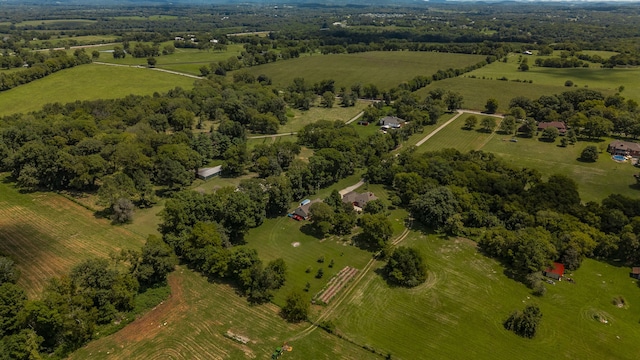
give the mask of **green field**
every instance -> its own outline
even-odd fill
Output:
[[[481,150],[496,154],[512,167],[523,167],[536,169],[546,176],[558,173],[571,177],[578,183],[581,197],[584,202],[601,200],[610,194],[617,193],[636,198],[640,193],[635,187],[635,181],[633,174],[638,173],[638,169],[627,163],[618,163],[612,160],[607,152],[603,152],[596,163],[587,163],[578,161],[581,152],[587,145],[606,146],[611,139],[605,139],[600,142],[588,142],[582,141],[564,148],[559,146],[560,140],[550,143],[541,141],[536,138],[517,138],[518,142],[510,142],[511,136],[496,132],[489,134],[475,130],[463,130],[464,120],[469,115],[465,114],[443,129],[418,148],[417,152],[434,151],[445,148],[454,148],[464,152],[471,150]],[[479,123],[485,115],[476,115]]]
[[[462,68],[484,60],[484,56],[476,55],[454,54],[423,52],[364,52],[366,53],[348,54],[316,55],[252,67],[246,70],[255,75],[265,74],[271,77],[276,86],[287,86],[297,77],[303,77],[309,85],[327,79],[335,79],[336,90],[343,86],[348,87],[356,83],[366,84],[371,83],[375,84],[382,89],[388,89],[409,80],[418,75],[430,76],[440,70],[445,70],[449,68]]]
[[[497,262],[478,253],[473,242],[461,239],[449,239],[412,232],[403,245],[417,246],[426,258],[430,273],[427,282],[413,289],[391,287],[378,275],[372,272],[362,281],[362,285],[332,318],[339,333],[360,344],[366,344],[399,359],[537,359],[545,358],[588,359],[636,359],[640,351],[640,346],[636,340],[640,334],[638,322],[640,315],[640,293],[635,281],[628,277],[629,268],[613,266],[587,259],[580,269],[570,275],[576,283],[562,282],[547,286],[548,292],[543,298],[533,297],[525,286],[506,277],[501,266]],[[521,310],[529,303],[539,304],[543,317],[534,340],[523,339],[503,329],[502,323],[513,310]],[[628,306],[620,309],[611,303],[615,296],[623,296]],[[596,314],[609,322],[605,324],[595,319]]]
[[[0,115],[39,110],[44,104],[57,102],[62,103],[72,102],[78,100],[110,99],[123,97],[130,94],[145,95],[150,95],[154,92],[163,92],[178,86],[185,88],[191,88],[195,79],[182,76],[144,69],[88,64],[60,71],[44,78],[0,93]]]
[[[62,24],[67,24],[69,27],[69,29],[73,29],[79,26],[87,26],[93,24],[97,22],[96,20],[82,19],[53,19],[49,20],[35,20],[23,21],[15,24],[16,27],[28,27],[26,26],[36,27],[41,25]],[[0,23],[0,25],[9,25],[12,23],[6,22],[4,23]]]
[[[337,120],[346,122],[357,115],[367,107],[369,103],[365,101],[357,101],[354,107],[341,107],[338,100],[336,103],[331,109],[320,107],[311,107],[308,111],[294,110],[290,110],[294,117],[288,117],[287,123],[279,127],[278,133],[283,133],[297,132],[305,126],[309,124],[314,123],[320,120],[336,121]]]
[[[26,288],[30,297],[37,296],[49,278],[66,274],[72,266],[85,259],[93,257],[105,257],[124,248],[133,249],[143,246],[144,238],[120,227],[111,226],[108,220],[95,218],[93,212],[59,195],[51,193],[37,193],[22,194],[8,181],[6,173],[0,177],[0,253],[11,257],[16,263],[21,274],[19,283]]]
[[[176,48],[175,53],[156,57],[157,62],[156,67],[196,75],[200,75],[199,68],[204,65],[208,66],[213,62],[217,62],[223,60],[239,55],[243,48],[242,45],[228,45],[227,51],[222,51]],[[123,59],[114,59],[111,53],[102,52],[98,61],[116,64],[131,65],[147,65],[147,58],[135,58],[129,55]],[[112,50],[115,45],[96,48],[100,51]],[[136,44],[130,44],[131,48]],[[172,42],[162,43],[167,44]]]
[[[467,152],[471,150],[477,150],[481,148],[497,134],[481,131],[480,123],[484,117],[489,115],[481,115],[465,113],[448,125],[442,129],[418,148],[417,152],[436,151],[445,148],[455,148],[463,152]],[[474,129],[470,130],[463,129],[466,119],[471,116],[475,116],[479,122]],[[499,125],[500,119],[496,117],[496,121]],[[440,124],[445,123],[442,120]]]
[[[463,108],[483,111],[488,98],[494,98],[498,101],[499,107],[498,111],[503,112],[508,110],[510,100],[518,96],[524,96],[532,99],[536,99],[543,95],[558,94],[570,89],[561,85],[547,85],[537,84],[534,80],[533,84],[508,81],[490,80],[486,79],[463,77],[457,77],[434,82],[426,87],[415,92],[421,99],[426,98],[430,90],[441,88],[446,90],[459,92],[463,97]]]
[[[272,304],[252,306],[231,287],[209,282],[203,277],[180,267],[168,278],[172,288],[172,296],[153,310],[117,333],[91,343],[71,355],[70,359],[242,359],[250,358],[268,359],[276,347],[282,346],[287,339],[305,329],[309,324],[288,324],[279,315],[279,308]],[[317,329],[307,337],[290,343],[294,350],[283,355],[282,359],[370,359],[374,356],[363,349]],[[250,338],[249,342],[245,345],[223,336],[228,331]]]

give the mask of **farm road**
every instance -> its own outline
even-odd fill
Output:
[[[469,113],[471,114],[491,116],[496,117],[503,118],[503,116],[499,114],[488,114],[477,111],[471,110],[457,110],[457,114],[450,119],[424,138],[417,142],[415,146],[418,147],[420,146],[441,130],[454,121],[459,117],[465,113]]]
[[[355,121],[361,117],[364,113],[364,111],[361,112],[351,119],[346,122],[345,124],[349,124]]]
[[[356,189],[364,184],[364,179],[361,179],[359,182],[353,185],[343,189],[339,191],[339,194],[342,196]]]

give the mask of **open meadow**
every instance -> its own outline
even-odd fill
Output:
[[[131,94],[140,95],[150,95],[156,92],[163,92],[176,87],[192,88],[194,79],[178,75],[145,69],[102,65],[96,64],[88,64],[60,71],[44,78],[0,93],[0,116],[15,113],[39,110],[43,105],[57,102],[62,104],[79,100],[111,99],[124,97]]]
[[[473,55],[427,52],[404,52],[372,52],[347,54],[314,55],[257,66],[247,69],[247,71],[255,75],[265,74],[273,79],[274,84],[282,87],[291,84],[294,78],[302,76],[309,85],[327,79],[335,80],[336,90],[343,86],[347,88],[356,83],[366,84],[373,83],[381,89],[388,89],[409,80],[418,75],[430,76],[440,70],[445,70],[449,68],[461,68],[481,62],[486,57],[479,55]]]
[[[0,178],[0,253],[12,257],[21,273],[19,282],[27,291],[30,297],[37,296],[50,278],[66,274],[72,266],[87,258],[98,257],[106,257],[113,252],[117,252],[121,249],[139,249],[144,243],[145,238],[120,227],[111,226],[109,220],[96,218],[92,212],[77,204],[59,195],[52,193],[20,193],[10,181],[5,173]]]
[[[424,143],[418,147],[417,152],[435,151],[446,148],[455,148],[462,152],[467,152],[471,150],[477,150],[481,148],[496,135],[494,132],[489,133],[481,130],[480,126],[478,125],[473,129],[468,130],[463,128],[465,124],[465,120],[471,116],[475,116],[479,124],[483,118],[490,115],[483,115],[464,113],[437,133]],[[494,117],[494,118],[499,125],[500,118]]]
[[[464,75],[466,77],[472,77],[497,80],[496,79],[504,77],[510,80],[518,79],[523,80],[532,80],[534,85],[538,85],[564,87],[564,92],[573,88],[564,86],[566,80],[570,80],[574,83],[574,87],[582,88],[587,87],[591,89],[600,91],[606,94],[615,93],[620,86],[625,86],[622,95],[640,102],[640,84],[636,80],[640,75],[640,68],[618,68],[612,69],[600,68],[600,64],[591,64],[595,66],[587,68],[555,68],[539,67],[534,65],[536,56],[524,56],[528,59],[529,71],[523,72],[518,70],[518,55],[510,55],[507,63],[498,61]],[[534,93],[527,97],[535,98]]]
[[[480,254],[471,241],[412,232],[403,244],[418,247],[426,259],[430,271],[426,283],[411,289],[393,287],[387,284],[380,275],[371,272],[331,318],[339,334],[360,344],[371,346],[380,352],[391,354],[394,359],[534,359],[546,358],[593,359],[637,359],[640,347],[636,340],[640,333],[640,294],[636,282],[628,276],[629,268],[614,266],[588,259],[571,276],[576,283],[561,281],[553,285],[547,284],[547,294],[539,299],[531,294],[531,290],[504,275],[501,264]],[[520,310],[532,303],[539,304],[543,315],[536,337],[531,340],[521,338],[503,328],[502,323],[513,310]],[[611,301],[618,296],[624,297],[627,306],[616,307]]]
[[[169,299],[117,333],[90,343],[71,355],[70,359],[242,359],[250,358],[268,359],[275,349],[280,346],[289,338],[305,329],[309,323],[289,324],[279,316],[279,309],[276,305],[270,304],[252,306],[231,287],[227,285],[208,282],[206,278],[181,267],[168,278],[173,292]],[[283,359],[369,359],[377,357],[359,347],[317,329],[306,338],[290,343],[292,350],[283,355]],[[248,338],[247,344],[243,344],[226,336],[227,332]]]

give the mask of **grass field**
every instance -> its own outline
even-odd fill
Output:
[[[471,150],[481,150],[496,154],[512,166],[537,169],[546,177],[556,173],[566,175],[574,179],[578,183],[582,201],[599,201],[613,193],[618,193],[632,197],[638,197],[640,190],[635,187],[636,182],[632,175],[639,171],[628,163],[618,163],[612,160],[606,152],[601,153],[600,157],[596,163],[587,163],[578,161],[581,151],[588,145],[596,145],[607,144],[612,139],[604,139],[600,142],[591,142],[581,141],[576,144],[563,148],[559,146],[560,140],[550,143],[540,141],[536,138],[518,138],[517,142],[508,141],[513,137],[496,132],[489,134],[473,130],[462,130],[465,118],[470,115],[465,114],[443,129],[418,148],[417,152],[433,151],[445,148],[454,148],[464,152]],[[477,115],[479,122],[484,115]]]
[[[494,98],[498,101],[499,107],[498,111],[503,112],[508,110],[510,100],[515,97],[520,96],[524,96],[532,99],[536,99],[543,95],[558,94],[570,89],[561,85],[549,85],[537,84],[534,80],[533,84],[475,78],[461,77],[457,77],[434,82],[426,87],[415,92],[421,99],[427,98],[429,91],[439,88],[447,90],[459,92],[463,97],[463,108],[483,111],[488,98]]]
[[[227,51],[207,51],[196,49],[188,49],[176,48],[175,53],[168,55],[163,55],[156,57],[157,62],[156,67],[196,75],[200,75],[199,68],[204,65],[209,65],[214,62],[225,60],[231,57],[239,55],[243,48],[242,45],[228,45]],[[102,53],[98,61],[126,65],[147,65],[147,58],[135,58],[129,55],[123,59],[114,59],[111,53]],[[96,48],[100,51],[112,50],[114,45],[102,47]],[[130,44],[132,49],[135,44]]]
[[[311,107],[308,111],[292,110],[294,117],[288,117],[287,123],[279,127],[278,133],[285,133],[296,132],[309,124],[314,123],[320,120],[326,120],[333,121],[338,120],[346,122],[364,110],[369,104],[369,102],[363,101],[357,101],[353,107],[343,107],[336,103],[331,109],[320,107]]]
[[[25,27],[29,26],[36,27],[40,25],[63,24],[68,24],[70,29],[80,26],[87,26],[93,24],[97,22],[96,20],[82,19],[53,19],[49,20],[35,20],[23,21],[15,24],[16,27]],[[5,23],[0,23],[0,25],[10,25],[11,23],[7,22]]]
[[[187,77],[144,69],[88,64],[60,71],[44,78],[0,93],[0,115],[6,115],[19,112],[26,112],[40,109],[44,104],[57,102],[64,103],[80,100],[91,100],[103,98],[119,98],[130,94],[145,95],[150,95],[154,92],[163,92],[178,86],[185,88],[191,88],[194,80]]]
[[[71,355],[70,359],[249,359],[268,359],[276,347],[281,346],[286,339],[303,330],[308,324],[289,324],[280,318],[278,307],[272,304],[250,306],[244,298],[237,295],[234,289],[226,285],[211,283],[201,276],[179,267],[169,278],[173,294],[169,299],[118,333],[93,342]],[[316,330],[306,338],[290,343],[294,350],[283,355],[282,359],[372,359],[372,354],[348,342],[329,335],[323,331]],[[228,331],[250,338],[249,342],[245,345],[223,336]]]
[[[471,150],[477,150],[481,148],[491,139],[497,135],[494,133],[488,133],[481,130],[479,124],[486,115],[478,115],[465,113],[441,130],[418,148],[417,152],[435,151],[445,148],[455,148],[463,152],[467,152]],[[478,124],[474,129],[470,130],[463,129],[466,119],[471,116],[475,116],[478,120]],[[500,119],[495,118],[499,125]],[[442,120],[440,124],[445,123]]]
[[[108,220],[95,218],[92,212],[61,196],[51,193],[39,193],[21,194],[8,180],[6,174],[1,174],[0,182],[0,252],[12,258],[21,272],[20,283],[27,289],[29,296],[37,296],[49,278],[66,274],[74,264],[91,257],[105,257],[124,248],[140,248],[144,242],[144,238],[120,227],[111,226]]]
[[[375,84],[382,89],[388,89],[411,79],[417,75],[424,75],[429,76],[441,69],[460,68],[471,65],[483,60],[484,56],[476,55],[452,54],[424,52],[365,52],[367,53],[348,54],[316,55],[252,67],[246,70],[255,75],[265,74],[271,77],[277,86],[287,86],[297,77],[303,77],[309,85],[327,79],[334,79],[337,89],[343,86],[348,87],[356,83],[366,84],[371,83]]]
[[[378,275],[371,272],[349,302],[345,301],[333,318],[339,332],[360,344],[366,344],[399,359],[536,359],[544,358],[591,359],[636,359],[640,352],[638,320],[640,316],[640,294],[635,281],[628,277],[629,268],[620,268],[587,259],[580,269],[570,275],[577,283],[561,282],[547,286],[549,292],[542,298],[533,297],[525,286],[506,277],[498,263],[478,253],[473,242],[460,239],[445,239],[413,232],[404,244],[418,247],[426,258],[430,272],[427,282],[413,289],[392,288]],[[530,303],[539,304],[543,317],[534,340],[523,339],[503,329],[502,323],[511,312]],[[624,296],[629,307],[619,308],[611,303],[615,296]],[[595,320],[596,315],[606,318],[608,325]]]

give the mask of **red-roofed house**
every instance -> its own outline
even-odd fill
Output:
[[[563,264],[556,262],[554,262],[552,267],[547,268],[542,274],[546,276],[554,279],[560,281],[564,274],[565,269]]]

